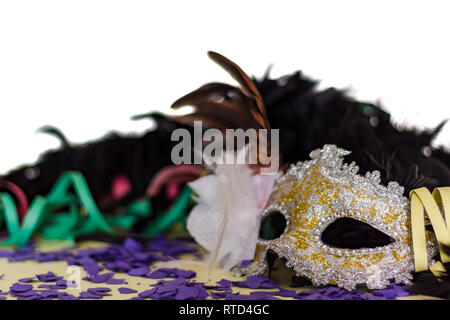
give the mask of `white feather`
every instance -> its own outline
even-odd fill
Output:
[[[229,270],[234,266],[239,264],[244,260],[253,259],[258,236],[261,214],[273,185],[275,176],[263,176],[253,175],[252,170],[245,164],[217,164],[214,170],[214,174],[200,178],[189,184],[197,196],[197,204],[189,215],[187,222],[187,229],[197,242],[209,252],[208,261],[210,270],[216,266]]]

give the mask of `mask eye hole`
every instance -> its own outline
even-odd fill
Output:
[[[326,227],[321,236],[322,242],[330,246],[338,248],[349,249],[371,248],[382,247],[395,242],[395,240],[386,234],[366,223],[350,218],[339,218]]]
[[[286,219],[284,215],[279,211],[273,211],[266,214],[262,219],[260,227],[259,236],[260,240],[273,240],[280,237],[284,233],[286,226]]]

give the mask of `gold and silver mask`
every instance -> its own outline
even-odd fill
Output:
[[[298,276],[308,277],[315,286],[332,284],[351,290],[363,283],[370,289],[380,289],[386,287],[392,280],[398,283],[407,283],[411,280],[414,269],[414,262],[411,231],[410,202],[403,194],[404,189],[397,182],[390,182],[387,187],[380,184],[380,175],[378,171],[370,172],[363,176],[357,174],[358,168],[355,163],[343,164],[343,157],[351,153],[332,145],[326,145],[321,149],[317,149],[310,153],[311,160],[292,166],[284,175],[280,176],[269,199],[268,204],[263,214],[263,220],[273,214],[282,214],[286,220],[286,226],[283,233],[278,238],[269,240],[259,239],[253,263],[234,271],[247,275],[264,273],[267,269],[266,255],[269,249],[285,261],[287,267],[292,268]],[[322,236],[325,230],[341,218],[352,219],[367,224],[390,237],[392,241],[386,245],[373,248],[339,248],[324,242]],[[433,232],[426,232],[428,257],[435,255],[438,249]],[[428,258],[429,266],[435,262]]]

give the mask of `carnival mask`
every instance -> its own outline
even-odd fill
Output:
[[[390,282],[407,283],[411,280],[413,271],[420,272],[436,266],[432,258],[439,252],[438,243],[450,246],[450,223],[446,225],[442,217],[442,211],[449,215],[446,220],[450,221],[450,187],[436,188],[432,195],[425,187],[411,191],[411,201],[403,195],[405,189],[396,182],[389,182],[387,187],[380,184],[380,175],[378,171],[369,172],[362,176],[357,174],[359,168],[355,163],[343,164],[343,157],[351,153],[334,145],[326,145],[321,149],[311,151],[311,161],[299,162],[284,174],[279,173],[276,181],[258,175],[258,170],[251,171],[247,166],[216,167],[212,175],[203,177],[190,184],[196,194],[197,205],[189,216],[187,225],[190,235],[209,252],[210,271],[215,265],[229,269],[250,257],[254,257],[249,266],[232,268],[236,275],[252,275],[265,273],[270,266],[268,256],[274,254],[285,261],[287,267],[292,268],[298,276],[309,278],[314,286],[332,284],[348,289],[354,289],[357,285],[364,284],[370,289],[380,289],[388,286]],[[211,126],[224,130],[228,128],[258,128],[271,129],[261,96],[249,77],[234,62],[219,54],[209,51],[209,56],[220,65],[239,83],[240,88],[218,83],[207,84],[179,99],[173,105],[174,109],[186,105],[194,106],[194,113],[173,119],[185,124],[191,124],[195,120],[204,121]],[[277,230],[271,237],[266,237],[263,232],[257,237],[259,223],[263,231],[266,225]],[[450,262],[450,256],[441,250],[441,262]],[[425,225],[432,226],[434,231],[425,230]],[[270,145],[270,141],[263,141],[263,146]]]
[[[258,239],[255,259],[251,264],[239,270],[246,275],[264,273],[267,269],[266,255],[269,250],[285,261],[287,267],[292,268],[297,275],[309,278],[314,285],[334,284],[350,290],[361,284],[366,284],[369,289],[385,288],[393,279],[397,283],[406,283],[412,278],[411,273],[414,269],[414,263],[411,230],[410,205],[409,200],[403,196],[403,188],[397,182],[390,182],[387,187],[380,185],[380,173],[376,171],[362,176],[357,174],[358,168],[355,163],[343,164],[343,157],[351,153],[332,145],[326,145],[321,149],[315,150],[310,154],[311,160],[292,166],[278,181],[274,188],[263,215],[263,221],[273,215],[281,213],[286,221],[284,231],[279,237],[269,240]],[[352,219],[368,225],[368,228],[374,228],[383,233],[386,239],[390,239],[386,245],[375,247],[349,248],[339,248],[325,242],[324,236],[333,225],[343,219]],[[432,232],[426,232],[428,257],[432,257],[439,250]],[[428,266],[434,262],[428,258]]]

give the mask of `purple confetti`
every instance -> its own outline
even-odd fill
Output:
[[[253,295],[232,294],[231,294],[227,294],[225,298],[227,300],[257,300],[255,299],[262,300],[281,300],[277,298],[276,298],[271,295],[263,294],[257,296],[257,298]]]
[[[196,272],[195,272],[191,270],[174,269],[172,270],[175,270],[176,276],[187,279],[190,279],[196,276]]]
[[[66,289],[67,287],[67,285],[61,285],[53,284],[49,285],[45,284],[41,284],[43,285],[39,285],[38,288],[45,288],[49,289],[54,290]]]
[[[227,293],[225,292],[211,292],[211,297],[214,299],[222,299],[226,297]]]
[[[111,294],[107,293],[111,291],[111,289],[110,288],[102,287],[98,287],[94,288],[88,288],[87,291],[88,293],[100,296],[108,296]]]
[[[125,280],[123,279],[108,279],[105,283],[105,284],[114,285],[124,284]]]
[[[244,267],[248,265],[253,261],[251,260],[243,260],[241,263],[241,267]]]
[[[149,274],[148,277],[153,279],[174,278],[183,278],[188,279],[192,278],[196,276],[195,272],[191,270],[183,270],[175,268],[161,268]]]
[[[122,294],[128,294],[137,293],[137,290],[132,289],[130,288],[122,287],[117,290]]]
[[[383,297],[386,299],[390,299],[388,300],[394,299],[397,297],[402,297],[409,296],[409,294],[405,289],[404,287],[395,285],[392,285],[385,289],[376,290],[372,291],[372,295],[378,297]]]
[[[10,292],[12,296],[19,297],[24,297],[39,296],[39,293],[37,291],[33,290],[29,290],[21,292],[17,291],[12,291]]]
[[[167,278],[169,277],[165,271],[161,269],[159,269],[149,274],[148,277],[152,279],[158,279]]]
[[[255,276],[250,276],[244,281],[239,281],[233,282],[233,285],[244,288],[257,289],[268,289],[279,288],[279,285],[274,281],[266,277],[262,276],[254,275]]]
[[[147,267],[140,267],[132,269],[128,272],[129,275],[134,276],[143,276],[148,274],[149,272],[149,268]]]
[[[104,283],[108,280],[112,278],[114,275],[114,273],[112,272],[108,273],[103,273],[105,274],[91,276],[91,277],[86,280],[88,280],[94,283]]]
[[[24,292],[29,291],[33,289],[33,286],[31,285],[18,283],[14,283],[10,288],[13,292]]]
[[[139,297],[144,298],[148,298],[154,294],[157,290],[156,288],[153,289],[144,291],[138,294]]]
[[[189,282],[183,278],[178,278],[178,279],[167,281],[163,280],[154,285],[154,289],[152,290],[145,291],[139,294],[140,297],[145,298],[158,299],[181,300],[193,299],[194,300],[202,300],[209,296],[208,292],[207,292],[203,283],[193,282]]]
[[[35,278],[36,277],[30,277],[26,278],[23,278],[18,280],[19,282],[24,283],[32,282]]]
[[[82,299],[101,299],[104,297],[101,295],[92,293],[92,292],[87,291],[83,291],[82,293],[81,291],[79,298]]]
[[[58,291],[54,290],[44,290],[42,291],[41,292],[41,297],[46,298],[54,298],[58,297],[59,293]]]
[[[49,272],[46,274],[40,274],[36,275],[37,279],[42,282],[55,282],[59,280],[63,279],[63,277],[57,277],[53,272]]]
[[[123,247],[131,251],[142,251],[143,249],[143,245],[140,243],[131,238],[127,238],[125,241]]]
[[[60,293],[57,298],[60,300],[79,300],[79,298],[64,292],[62,293]]]
[[[3,258],[9,258],[14,256],[14,252],[10,251],[2,250],[0,250],[0,257]]]
[[[243,281],[232,281],[224,279],[218,281],[216,286],[206,286],[202,283],[187,280],[195,277],[195,271],[172,268],[161,268],[151,272],[149,268],[156,262],[162,262],[175,259],[188,252],[196,255],[197,251],[192,242],[176,240],[172,240],[164,236],[159,236],[146,242],[139,242],[131,238],[126,239],[123,244],[111,244],[105,247],[79,250],[72,251],[68,249],[52,252],[37,252],[34,242],[27,246],[14,251],[0,250],[0,257],[7,258],[9,262],[16,262],[34,260],[39,262],[56,261],[65,261],[69,265],[81,266],[89,276],[84,279],[96,283],[104,283],[108,285],[122,285],[127,283],[124,279],[114,279],[114,272],[123,272],[133,276],[157,279],[174,278],[174,280],[161,280],[150,289],[139,293],[137,297],[131,299],[139,299],[200,300],[210,296],[214,299],[244,300],[249,299],[278,299],[275,297],[288,297],[300,300],[387,300],[409,295],[404,286],[392,285],[384,290],[374,290],[370,295],[356,290],[350,291],[332,286],[299,292],[280,288],[276,282],[266,277],[258,276],[251,276]],[[57,290],[67,288],[67,282],[50,271],[32,278],[24,278],[11,286],[9,294],[22,300],[54,299],[67,300],[88,299],[99,299],[108,294],[107,288],[91,288],[83,292],[77,297]],[[233,293],[231,286],[254,289],[276,289],[273,291],[256,291],[246,295]],[[45,290],[33,290],[33,286],[26,283],[35,281],[36,277],[40,281],[52,284],[42,284],[37,287]],[[0,292],[0,297],[5,298],[8,292]],[[241,265],[246,265],[249,261],[242,261]],[[133,289],[124,288],[119,290],[125,291]]]
[[[226,287],[230,287],[233,283],[234,282],[224,279],[221,280],[216,283],[219,284],[221,286]]]
[[[177,300],[181,300],[196,299],[199,293],[199,288],[195,286],[182,285],[177,287],[177,293],[174,298]]]

